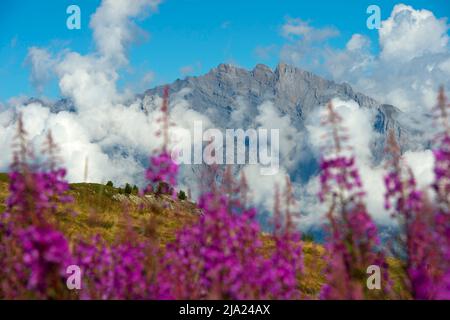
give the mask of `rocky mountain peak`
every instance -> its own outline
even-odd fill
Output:
[[[226,126],[232,112],[242,107],[242,103],[247,106],[247,114],[249,119],[257,115],[257,107],[267,101],[271,101],[281,114],[288,114],[293,123],[300,125],[308,114],[314,109],[327,103],[334,98],[339,98],[343,100],[354,100],[363,108],[383,109],[382,105],[373,99],[363,94],[354,91],[350,84],[339,84],[316,75],[312,73],[284,63],[279,63],[274,70],[263,64],[257,64],[251,71],[231,64],[221,64],[203,76],[191,77],[170,84],[171,92],[178,92],[185,88],[189,88],[189,94],[184,97],[193,109],[203,114],[207,113],[213,120],[217,120],[220,126]],[[145,96],[162,95],[163,85],[145,92]],[[395,113],[391,113],[386,119],[394,117]]]
[[[277,66],[275,70],[275,73],[278,75],[282,75],[286,74],[289,68],[289,66],[287,64],[280,62]]]
[[[274,73],[271,68],[263,64],[257,64],[253,70],[252,69],[252,74],[256,81],[263,82],[268,82],[274,77]]]

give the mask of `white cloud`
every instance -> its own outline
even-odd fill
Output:
[[[309,23],[301,19],[297,18],[287,18],[285,23],[282,27],[282,35],[287,38],[294,38],[298,37],[306,41],[322,41],[327,39],[338,35],[339,33],[337,29],[333,27],[320,28],[316,28],[312,27]]]
[[[116,82],[118,78],[117,72],[115,66],[93,56],[83,56],[75,52],[70,52],[64,58],[56,67],[56,71],[59,78],[59,85],[62,95],[70,98],[74,101],[78,111],[89,110],[97,110],[109,108],[112,103],[118,99],[119,95],[116,88]]]
[[[369,50],[371,45],[370,40],[366,37],[355,33],[347,43],[345,50],[331,50],[324,51],[318,54],[323,56],[324,64],[320,67],[325,69],[324,73],[328,76],[336,80],[350,82],[354,79],[360,77],[364,79],[368,76],[367,71],[372,64],[374,57],[372,57]]]
[[[184,76],[192,75],[193,73],[201,71],[202,67],[202,63],[199,61],[189,65],[183,66],[179,69],[180,73]]]
[[[120,183],[135,181],[142,178],[143,166],[142,161],[151,151],[160,146],[161,139],[154,136],[158,125],[160,98],[131,99],[127,93],[122,93],[117,90],[118,68],[127,63],[126,50],[131,41],[139,32],[132,20],[149,9],[154,11],[159,1],[148,0],[118,1],[104,0],[93,16],[90,24],[94,31],[94,38],[98,51],[83,55],[76,52],[61,51],[54,60],[46,50],[32,47],[29,51],[29,61],[31,65],[33,77],[41,82],[46,79],[48,70],[54,70],[59,82],[61,94],[74,102],[76,113],[67,112],[51,113],[49,108],[37,102],[26,104],[24,98],[9,101],[11,107],[0,113],[1,126],[0,131],[2,145],[7,146],[0,159],[0,167],[5,170],[11,160],[11,151],[10,146],[15,133],[16,121],[15,112],[21,112],[31,141],[36,145],[40,144],[49,130],[53,132],[55,141],[59,144],[63,160],[68,169],[68,177],[70,181],[82,181],[84,177],[84,166],[87,158],[89,167],[88,181],[103,182],[110,179]],[[175,104],[171,102],[171,108],[182,111],[187,106],[178,106],[182,103],[178,99]]]
[[[322,63],[322,52],[326,47],[328,39],[338,36],[339,32],[336,28],[332,27],[317,28],[313,27],[307,22],[300,19],[287,18],[284,25],[282,27],[281,33],[289,42],[282,47],[280,55],[282,61],[296,65],[304,66],[307,65],[316,67]]]
[[[431,150],[424,150],[422,151],[407,151],[402,157],[408,166],[410,166],[417,181],[419,189],[428,188],[433,182],[435,177],[434,174],[434,158],[433,154]]]
[[[194,67],[190,65],[186,65],[188,66],[184,66],[180,68],[180,73],[185,76],[186,75],[188,75],[194,72]]]
[[[448,52],[448,42],[449,38],[447,34],[448,28],[446,19],[437,19],[431,11],[425,10],[416,10],[412,7],[403,4],[399,4],[394,7],[390,17],[386,20],[382,22],[381,28],[379,30],[379,36],[381,49],[381,58],[390,61],[394,60],[407,61],[428,54]]]
[[[245,175],[250,191],[250,195],[252,202],[263,208],[269,212],[273,212],[274,205],[275,201],[275,190],[278,186],[280,193],[285,190],[287,173],[284,168],[280,168],[276,174],[272,175],[261,175],[261,165],[247,165],[241,170]]]
[[[450,56],[449,58],[440,63],[439,63],[438,67],[444,72],[445,72],[445,73],[450,75]]]
[[[230,117],[233,124],[237,126],[242,125],[243,121],[250,111],[249,107],[245,100],[244,100],[242,96],[238,96],[235,100],[236,100],[236,106],[233,110]]]
[[[394,105],[404,111],[410,112],[418,117],[422,113],[429,113],[431,108],[435,105],[438,86],[450,87],[450,50],[448,42],[448,27],[446,18],[439,19],[429,10],[417,10],[410,6],[400,4],[395,6],[389,17],[382,22],[379,32],[379,52],[373,53],[369,39],[359,34],[353,34],[343,49],[335,49],[327,45],[326,38],[318,44],[313,41],[305,41],[295,42],[290,38],[280,53],[281,59],[318,73],[339,82],[347,82],[353,85],[357,90],[375,98],[382,103]],[[304,23],[299,23],[295,25],[290,24],[285,30],[284,35],[291,34],[308,34],[320,36],[330,34],[329,27],[315,29]],[[429,122],[423,122],[427,127]]]
[[[342,66],[353,71],[357,65],[363,66],[350,74],[350,79],[345,80],[354,83],[358,89],[376,98],[381,102],[395,105],[404,111],[408,111],[417,114],[429,112],[436,102],[437,89],[441,85],[448,86],[449,82],[450,69],[445,67],[450,58],[450,49],[448,45],[448,27],[445,19],[437,19],[431,11],[423,10],[416,10],[410,6],[400,4],[395,6],[389,18],[382,22],[382,26],[379,32],[379,43],[382,51],[377,55],[367,55],[367,53],[356,55],[348,49],[341,54],[351,58]],[[334,73],[335,79],[343,80],[348,74],[343,73],[339,74]]]
[[[36,47],[30,47],[28,51],[27,59],[26,60],[27,64],[31,66],[31,81],[33,85],[38,91],[42,91],[44,87],[51,78],[55,62],[50,52],[45,49]]]
[[[359,160],[369,163],[372,157],[370,147],[376,133],[373,130],[373,115],[371,111],[367,109],[362,109],[356,102],[351,100],[347,101],[343,101],[339,99],[333,99],[332,102],[336,112],[342,117],[342,125],[346,130],[344,134],[347,138],[345,145],[351,148],[351,152],[356,155]],[[330,134],[327,127],[323,125],[321,120],[326,116],[327,110],[325,106],[321,106],[308,117],[306,126],[309,137],[309,142],[318,154],[323,151],[324,144],[330,144]]]
[[[345,149],[345,153],[356,156],[356,164],[359,170],[364,189],[367,195],[366,200],[368,211],[377,222],[387,224],[391,222],[389,214],[384,208],[384,192],[383,177],[386,173],[382,165],[378,167],[373,164],[371,150],[372,143],[377,134],[373,129],[373,115],[369,110],[363,109],[354,101],[344,101],[337,99],[332,100],[335,110],[342,117],[342,127],[347,130],[341,133],[348,139],[341,142]],[[303,189],[302,196],[304,198],[302,206],[306,207],[309,215],[303,218],[305,224],[315,224],[323,221],[327,206],[319,203],[317,197],[319,190],[319,186],[318,177],[312,177]],[[307,129],[309,136],[309,141],[318,154],[324,152],[324,147],[328,146],[332,143],[330,133],[321,121],[325,116],[327,111],[324,105],[319,108],[307,120]]]
[[[148,71],[150,72],[145,73],[141,80],[141,83],[143,83],[143,85],[148,85],[152,83],[155,79],[156,76],[154,72],[152,71]]]
[[[252,201],[255,205],[268,211],[273,212],[275,197],[275,190],[277,186],[281,194],[286,189],[286,178],[292,170],[296,170],[298,162],[302,156],[302,150],[304,143],[304,137],[293,125],[288,115],[282,116],[271,101],[267,101],[258,106],[258,113],[254,119],[258,129],[265,129],[270,130],[275,129],[279,130],[279,136],[280,166],[277,172],[272,175],[261,175],[261,165],[245,165],[240,171],[245,174],[251,194]],[[242,114],[248,111],[248,107],[242,99],[237,99],[240,105],[231,116],[237,124],[242,121]],[[294,185],[294,192],[299,191],[299,185]],[[292,209],[300,210],[298,206]]]
[[[255,55],[260,59],[264,60],[268,60],[275,52],[277,47],[274,45],[270,45],[266,46],[257,46],[254,51]]]
[[[292,124],[288,115],[283,116],[279,114],[279,112],[275,107],[272,102],[265,102],[258,107],[259,114],[256,116],[255,120],[259,128],[271,130],[272,129],[278,129],[280,137],[279,145],[280,155],[280,162],[282,166],[284,166],[287,171],[293,170],[302,156],[301,149],[303,146],[303,136]]]
[[[161,1],[159,0],[103,0],[101,4],[92,17],[90,25],[93,30],[94,39],[99,52],[103,58],[108,60],[112,63],[121,64],[127,63],[126,50],[127,46],[133,41],[137,35],[142,35],[142,31],[140,31],[130,18],[144,15],[156,10]]]
[[[370,40],[366,37],[360,34],[353,34],[351,38],[347,43],[346,45],[346,49],[349,51],[357,51],[362,50],[370,45]]]

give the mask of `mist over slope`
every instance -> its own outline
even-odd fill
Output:
[[[356,102],[358,106],[369,113],[375,131],[383,135],[390,129],[394,129],[399,137],[405,135],[410,135],[408,128],[399,124],[398,120],[400,116],[406,116],[393,106],[380,103],[365,95],[354,91],[350,85],[346,83],[340,84],[327,80],[307,71],[285,64],[281,63],[273,70],[263,64],[259,64],[251,71],[228,64],[221,64],[203,76],[195,77],[189,77],[183,80],[178,80],[169,85],[172,93],[182,93],[183,98],[193,110],[206,116],[217,128],[255,128],[262,124],[267,128],[277,127],[294,134],[289,142],[292,146],[284,146],[292,152],[286,152],[285,163],[294,161],[303,152],[306,159],[312,150],[298,148],[301,141],[307,133],[307,126],[319,109],[333,99],[345,103],[349,101]],[[380,161],[384,139],[379,139],[372,145],[374,154]],[[144,97],[161,96],[164,86],[145,91]],[[270,119],[262,118],[272,113],[274,117]],[[303,144],[301,148],[308,148],[308,144]],[[280,124],[289,125],[282,128]],[[372,129],[366,128],[367,132]]]
[[[274,70],[259,63],[252,71],[228,64],[222,64],[202,76],[178,80],[169,85],[172,94],[183,98],[191,108],[200,114],[205,115],[215,128],[225,129],[230,128],[259,128],[280,129],[280,174],[272,178],[261,177],[252,166],[239,167],[249,178],[256,202],[270,211],[273,205],[272,193],[275,185],[283,185],[283,174],[289,175],[295,185],[300,204],[301,210],[306,216],[304,223],[308,225],[320,224],[320,217],[316,213],[322,211],[316,199],[317,187],[318,162],[325,143],[323,136],[327,134],[322,127],[320,118],[325,106],[329,101],[333,101],[344,120],[344,124],[348,130],[349,139],[348,144],[357,156],[367,190],[369,207],[380,223],[390,225],[391,221],[382,206],[382,177],[386,135],[391,129],[395,131],[407,160],[424,186],[431,181],[432,155],[426,148],[428,141],[416,120],[408,113],[402,112],[394,106],[380,103],[368,96],[355,91],[348,83],[340,84],[320,77],[312,73],[281,62]],[[164,85],[147,91],[141,98],[148,99],[161,95]]]

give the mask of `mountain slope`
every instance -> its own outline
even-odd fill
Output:
[[[379,116],[375,125],[381,131],[386,131],[389,127],[396,127],[396,120],[400,111],[393,106],[381,104],[369,97],[354,91],[349,84],[338,84],[315,75],[309,72],[284,64],[279,64],[274,71],[265,65],[259,64],[251,71],[226,64],[221,64],[203,76],[195,77],[188,77],[183,80],[178,80],[169,85],[171,94],[188,88],[190,92],[184,95],[184,99],[188,101],[193,109],[211,116],[214,123],[224,127],[232,122],[231,113],[242,106],[242,102],[249,107],[243,124],[250,123],[257,113],[257,106],[266,101],[271,101],[282,114],[288,114],[295,126],[301,126],[307,115],[314,109],[327,103],[334,98],[338,98],[342,100],[354,100],[363,108],[377,109]],[[145,91],[144,96],[158,95],[162,96],[163,86]],[[212,109],[216,112],[208,112]]]
[[[354,91],[350,85],[336,83],[290,65],[280,64],[273,70],[259,63],[253,70],[248,70],[227,64],[221,64],[204,75],[178,80],[169,85],[170,93],[187,101],[190,108],[207,117],[212,123],[214,127],[221,129],[234,129],[239,128],[246,129],[258,127],[257,119],[261,111],[259,107],[265,103],[270,102],[280,117],[288,118],[291,128],[279,128],[281,133],[296,130],[296,141],[280,140],[280,149],[290,149],[288,154],[281,155],[280,164],[285,168],[294,182],[301,183],[307,183],[309,179],[318,173],[318,161],[315,149],[308,141],[308,132],[306,128],[314,112],[320,107],[325,105],[331,100],[336,98],[342,101],[354,101],[362,108],[368,110],[372,119],[372,128],[377,134],[372,137],[370,148],[374,162],[378,163],[383,159],[387,132],[391,129],[395,131],[404,149],[409,149],[408,144],[412,135],[409,129],[400,124],[399,119],[406,116],[393,106],[380,103],[364,94]],[[151,101],[163,94],[164,86],[160,86],[146,91],[142,97],[142,108],[145,109],[146,99]]]
[[[220,129],[247,129],[267,126],[258,123],[261,113],[261,106],[269,102],[276,113],[290,128],[280,128],[280,148],[289,150],[281,155],[280,164],[289,174],[293,182],[306,183],[319,172],[316,146],[311,145],[306,126],[312,122],[318,126],[318,119],[312,120],[317,109],[335,98],[345,101],[353,100],[363,109],[369,111],[373,127],[366,130],[375,130],[370,148],[375,164],[379,163],[384,156],[386,134],[390,129],[394,129],[404,150],[411,149],[409,145],[416,135],[410,127],[405,127],[403,119],[408,117],[392,105],[382,104],[371,98],[352,89],[350,85],[336,83],[295,67],[280,63],[274,70],[262,64],[257,65],[252,71],[227,64],[221,64],[204,75],[186,78],[169,84],[171,99],[175,105],[182,100],[182,112],[193,110],[209,119],[213,127]],[[124,119],[133,119],[140,118],[142,125],[159,126],[150,120],[157,117],[156,112],[159,108],[164,85],[149,90],[125,102],[121,99],[115,108],[111,105],[111,114],[116,110],[118,117],[125,115],[123,110],[131,110],[130,114],[122,119],[101,115],[94,121],[100,129],[86,121],[92,115],[90,110],[78,110],[82,116],[83,126],[90,143],[97,144],[106,158],[112,161],[121,160],[135,162],[137,167],[145,168],[147,164],[149,132],[152,128],[135,132],[133,120],[124,124]],[[181,171],[180,180],[185,187],[190,187],[195,192],[195,179],[198,175],[199,167],[186,165]],[[72,114],[77,113],[77,107],[70,99],[65,98],[47,106],[53,114],[66,111]],[[143,184],[141,170],[135,170],[127,180],[137,184]],[[185,125],[192,125],[192,119],[182,113],[175,116]],[[106,177],[117,183],[125,183],[119,179],[115,177]],[[294,130],[294,139],[286,138]],[[138,132],[147,134],[134,134]]]

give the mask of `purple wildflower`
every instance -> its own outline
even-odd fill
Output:
[[[298,248],[291,250],[292,240],[296,242],[297,238],[277,238],[276,248],[272,257],[266,258],[261,254],[262,247],[259,225],[254,219],[256,214],[255,209],[246,209],[231,200],[226,196],[215,193],[206,193],[200,198],[199,205],[203,212],[198,222],[181,230],[177,235],[175,241],[167,246],[165,255],[161,261],[161,267],[156,284],[156,290],[160,299],[290,299],[298,297],[297,284],[297,267],[300,262]]]
[[[148,260],[148,256],[154,254],[145,243],[138,243],[126,242],[113,245],[108,245],[97,236],[88,242],[82,242],[75,248],[75,255],[77,263],[80,267],[83,273],[84,289],[81,293],[81,298],[86,299],[100,299],[104,300],[111,299],[150,299],[152,296],[150,291],[151,267]]]
[[[176,180],[178,172],[178,166],[172,159],[168,152],[165,151],[160,154],[156,156],[152,156],[150,159],[150,163],[149,167],[146,172],[146,178],[153,183],[164,182],[172,186],[176,186]]]
[[[426,194],[418,190],[415,178],[410,168],[405,164],[401,162],[400,148],[395,138],[395,133],[391,131],[388,137],[388,151],[391,157],[390,170],[385,178],[385,208],[393,210],[393,216],[399,220],[400,226],[400,231],[403,236],[398,239],[402,251],[396,255],[404,258],[404,273],[406,277],[403,281],[414,299],[434,299],[439,291],[439,275],[443,266],[439,251],[440,236],[437,232],[434,210],[426,198]]]
[[[70,265],[71,259],[68,243],[63,234],[48,227],[39,227],[31,226],[20,232],[19,236],[23,250],[23,261],[25,265],[30,271],[30,275],[28,283],[28,288],[32,290],[36,290],[40,293],[45,293],[48,288],[53,290],[62,283],[65,276],[65,272],[68,265]]]
[[[61,204],[70,200],[66,195],[68,184],[64,180],[65,170],[58,168],[54,165],[39,165],[31,163],[33,159],[27,140],[21,117],[19,117],[17,139],[18,143],[10,173],[9,196],[6,202],[6,211],[0,216],[1,228],[6,232],[0,232],[2,245],[0,257],[4,264],[0,271],[0,276],[3,280],[0,295],[16,298],[28,296],[39,298],[44,298],[55,295],[63,284],[62,271],[66,266],[70,256],[67,242],[63,235],[54,229],[53,225],[55,220],[54,216]]]
[[[163,142],[161,150],[155,155],[150,157],[149,162],[149,166],[146,172],[146,178],[152,183],[147,187],[147,191],[153,191],[157,188],[158,192],[162,191],[162,193],[169,193],[175,185],[178,172],[178,166],[171,156],[168,146],[170,141],[169,132],[170,123],[169,112],[169,87],[164,87],[163,100],[161,108],[162,117],[157,120],[162,123],[161,128],[157,133],[157,136],[163,135]],[[158,190],[158,188],[171,189],[171,190]]]
[[[377,265],[385,269],[386,265],[383,256],[377,248],[380,243],[376,226],[367,211],[364,202],[364,194],[361,181],[354,157],[345,155],[342,143],[346,138],[343,134],[340,115],[335,111],[331,101],[328,105],[328,112],[325,121],[331,130],[333,145],[333,153],[326,158],[321,159],[320,191],[319,197],[322,202],[330,200],[331,206],[327,216],[330,224],[330,238],[327,244],[327,283],[322,290],[321,299],[356,299],[371,298],[370,294],[366,288],[366,270],[369,265]]]

